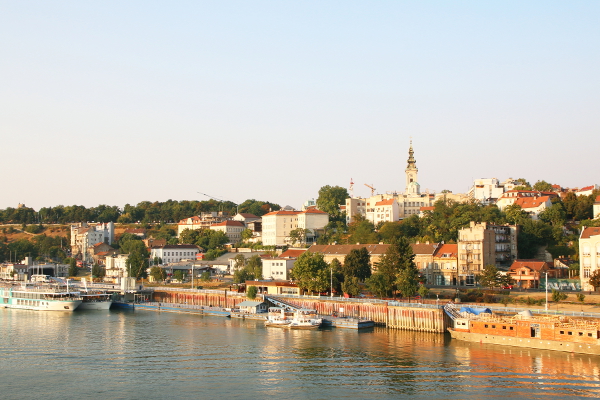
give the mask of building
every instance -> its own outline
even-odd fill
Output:
[[[436,247],[433,257],[432,267],[427,271],[426,276],[428,284],[443,286],[444,285],[457,285],[458,279],[458,244],[442,244]]]
[[[541,196],[537,197],[520,197],[513,203],[521,207],[523,211],[527,212],[533,220],[537,220],[540,213],[548,208],[552,206],[552,204],[549,196]]]
[[[507,191],[513,190],[518,183],[511,178],[509,178],[501,184],[497,178],[483,178],[481,179],[476,179],[468,193],[468,197],[479,202],[484,205],[495,204],[502,195]]]
[[[560,197],[557,193],[553,192],[546,192],[523,190],[511,190],[506,192],[498,199],[497,204],[498,208],[503,211],[507,207],[516,203],[522,202],[526,199],[533,200],[543,197],[548,197],[550,201],[554,198]]]
[[[597,219],[600,218],[600,195],[598,196],[597,196],[593,205],[593,218]]]
[[[374,194],[374,188],[372,191],[372,196],[367,198],[353,197],[347,198],[344,207],[346,214],[346,221],[348,224],[352,222],[355,215],[360,214],[375,224],[382,222],[394,222],[413,215],[419,215],[422,207],[432,207],[436,199],[435,194],[425,193],[421,193],[421,188],[418,182],[418,170],[411,141],[405,174],[405,188],[404,193],[400,193]],[[383,203],[383,201],[395,200],[396,204],[390,203]]]
[[[91,226],[86,223],[75,224],[70,226],[71,236],[71,250],[73,257],[78,258],[85,262],[93,262],[92,254],[90,254],[90,248],[99,243],[104,243],[110,246],[114,241],[114,224],[111,222],[107,223],[103,223]]]
[[[593,286],[589,284],[589,279],[592,274],[600,268],[600,227],[585,227],[580,234],[579,243],[580,271],[581,286],[582,290],[587,291],[596,290]]]
[[[305,237],[301,242],[308,243],[314,243],[318,235],[318,232],[324,228],[329,222],[329,215],[322,211],[313,208],[302,211],[276,211],[265,214],[262,218],[262,237],[263,245],[274,246],[282,246],[291,243],[290,233],[297,229],[304,229]]]
[[[178,222],[178,237],[186,229],[197,230],[210,228],[211,225],[223,222],[231,219],[228,213],[224,212],[204,212],[199,215],[183,219]]]
[[[104,280],[110,282],[120,284],[123,278],[128,277],[128,272],[126,263],[129,255],[127,254],[120,254],[111,256],[105,258],[105,272],[106,272]]]
[[[261,220],[261,217],[259,217],[253,214],[249,213],[237,213],[233,218],[234,221],[237,221],[241,222],[247,227],[250,222],[259,221]]]
[[[220,223],[215,224],[211,225],[209,229],[217,231],[221,231],[225,233],[229,239],[230,243],[238,243],[242,241],[242,233],[246,228],[245,224],[240,221],[228,220]]]
[[[575,193],[578,196],[587,196],[592,195],[594,191],[600,189],[600,186],[596,184],[593,185],[584,187],[576,190]]]
[[[262,275],[264,279],[283,280],[291,280],[290,272],[293,268],[296,261],[299,256],[304,253],[308,249],[288,249],[277,257],[266,257],[262,259]]]
[[[553,271],[552,264],[541,260],[515,260],[509,268],[508,274],[517,287],[525,289],[534,288],[540,288],[540,279],[545,279],[547,273],[549,278],[554,276]]]
[[[334,259],[338,259],[339,262],[343,264],[345,256],[349,254],[351,250],[359,250],[363,248],[366,248],[370,256],[370,261],[372,266],[377,263],[391,245],[385,244],[357,244],[355,245],[313,245],[307,250],[313,253],[319,253],[324,255],[324,259],[327,263],[331,263]]]
[[[496,225],[485,223],[479,223],[471,222],[469,227],[459,230],[458,251],[458,284],[470,286],[475,284],[475,276],[481,272],[486,265],[496,265],[500,270],[507,271],[510,266],[517,256],[517,227],[512,225]]]
[[[195,245],[185,244],[179,244],[175,245],[166,245],[159,247],[154,247],[150,249],[150,259],[153,260],[158,257],[162,260],[162,264],[176,263],[185,260],[196,260],[198,254],[201,252],[199,247]]]

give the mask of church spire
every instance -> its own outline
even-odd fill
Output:
[[[412,145],[412,138],[410,141],[409,155],[407,169],[417,168],[416,167],[416,161],[414,157],[414,153]]]

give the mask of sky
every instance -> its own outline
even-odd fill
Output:
[[[465,193],[477,178],[544,180],[565,187],[580,187],[599,183],[600,107],[600,2],[596,1],[180,1],[0,1],[0,210],[23,203],[35,209],[60,205],[123,205],[149,201],[222,199],[236,203],[256,199],[299,208],[308,199],[316,198],[322,185],[348,187],[352,178],[355,196],[369,196],[371,184],[381,193],[404,190],[406,161],[412,139],[422,191]]]

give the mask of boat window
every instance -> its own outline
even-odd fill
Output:
[[[592,333],[588,333],[588,337],[592,337],[593,336]]]
[[[570,332],[569,330],[568,335],[573,335],[573,332]]]
[[[583,332],[579,332],[579,336],[583,336]]]
[[[492,328],[495,329],[497,327],[494,325],[492,325]]]
[[[488,325],[486,324],[483,326],[486,328],[488,328]]]
[[[512,330],[515,328],[512,326],[509,327],[511,331]]]
[[[502,326],[502,329],[506,330],[506,326]]]
[[[564,331],[560,331],[560,334],[563,335],[564,335]]]

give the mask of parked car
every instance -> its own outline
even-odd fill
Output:
[[[506,289],[511,290],[513,289],[513,285],[506,285],[502,287],[504,288],[502,289]]]

